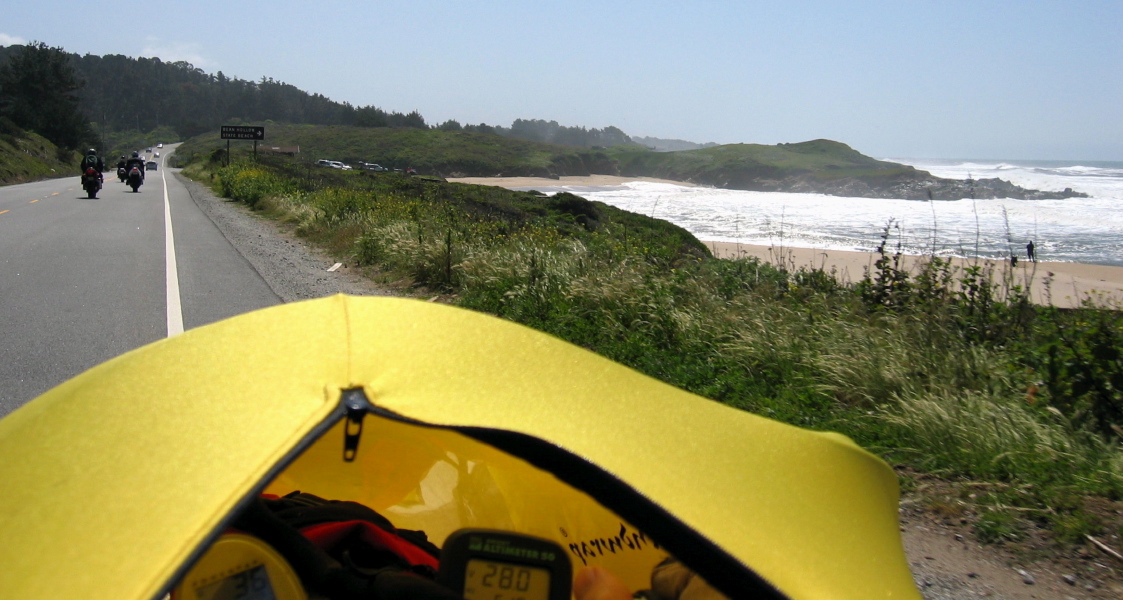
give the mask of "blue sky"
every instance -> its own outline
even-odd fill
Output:
[[[0,25],[0,44],[40,41],[81,54],[118,54],[188,61],[205,71],[254,81],[267,76],[337,100],[402,112],[418,110],[431,125],[447,120],[508,126],[517,118],[556,120],[563,125],[597,127],[615,125],[629,134],[722,143],[780,143],[829,137],[875,157],[1123,160],[1123,2],[1082,0],[837,2],[824,0],[697,2],[621,1],[453,2],[449,1],[187,2],[132,3],[137,18],[132,24],[116,16],[126,4],[98,2],[93,24],[73,2],[21,2],[6,7]]]

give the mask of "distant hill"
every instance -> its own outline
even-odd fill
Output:
[[[657,152],[667,152],[693,150],[717,146],[718,144],[711,142],[703,144],[677,139],[667,139],[654,137],[640,136],[630,136],[630,139],[636,144]]]
[[[637,145],[660,151],[678,151],[708,147],[716,145],[649,137],[631,138],[617,127],[591,128],[561,125],[557,122],[538,119],[516,119],[509,127],[483,124],[461,124],[453,119],[438,125],[429,125],[417,111],[403,113],[370,106],[357,107],[266,77],[253,81],[228,77],[222,72],[208,73],[184,61],[165,62],[158,58],[136,58],[119,55],[81,55],[69,53],[69,61],[84,86],[77,92],[82,110],[111,149],[116,152],[159,139],[170,142],[169,135],[182,139],[217,130],[219,125],[267,121],[294,124],[334,125],[379,128],[432,128],[450,132],[489,133],[525,141],[589,148],[604,148],[620,145]],[[5,63],[21,46],[0,47],[0,64]]]
[[[828,140],[815,140],[793,144],[766,145],[756,144],[735,144],[675,152],[656,152],[626,148],[616,148],[611,155],[619,161],[621,173],[625,175],[645,175],[739,189],[756,189],[767,190],[772,184],[796,175],[819,173],[825,178],[844,176],[884,177],[915,171],[910,167],[882,161],[863,155],[844,144]]]
[[[588,149],[519,140],[484,133],[430,129],[297,126],[268,123],[265,136],[269,145],[300,147],[299,162],[310,166],[318,159],[376,163],[384,167],[404,170],[411,167],[422,174],[449,177],[535,176],[551,178],[597,174],[657,177],[730,189],[816,193],[853,197],[941,199],[1004,197],[1021,198],[1057,197],[1065,194],[1029,191],[998,180],[959,181],[938,178],[908,166],[870,158],[837,141],[822,140],[780,145],[735,144],[678,152],[656,152],[632,145],[601,149]],[[177,150],[177,156],[186,161],[226,147],[215,132],[195,138]],[[234,147],[244,158],[251,146],[243,142]]]
[[[656,152],[625,147],[614,147],[608,154],[616,160],[619,174],[627,176],[652,176],[730,189],[824,194],[839,196],[914,199],[1011,198],[1034,199],[1085,196],[1077,192],[1044,192],[1025,189],[998,179],[964,181],[939,178],[909,166],[879,160],[863,155],[845,144],[830,140],[820,139],[806,142],[771,145],[749,144],[733,144],[679,152]]]
[[[299,162],[311,164],[320,159],[337,160],[354,165],[360,162],[376,163],[387,168],[404,170],[411,167],[422,174],[446,177],[473,176],[521,176],[552,177],[616,172],[616,164],[605,151],[526,141],[485,133],[431,129],[293,125],[267,123],[266,140],[270,146],[299,146]],[[177,160],[184,162],[226,147],[215,131],[192,139],[176,150]],[[232,151],[245,158],[253,146],[245,142],[235,143]]]
[[[516,119],[510,128],[496,126],[492,128],[495,133],[506,137],[552,144],[593,148],[605,148],[617,146],[636,146],[659,152],[682,151],[713,147],[719,145],[711,142],[703,144],[677,139],[629,136],[617,127],[609,126],[602,129],[564,126],[554,121]]]

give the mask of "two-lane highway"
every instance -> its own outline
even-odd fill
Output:
[[[48,389],[85,370],[129,350],[181,331],[254,309],[279,303],[279,298],[194,203],[187,190],[161,163],[159,171],[148,171],[146,182],[136,194],[109,172],[97,199],[87,199],[77,176],[0,188],[0,417]]]

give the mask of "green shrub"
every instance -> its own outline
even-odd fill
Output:
[[[283,179],[266,170],[246,164],[236,164],[218,170],[215,174],[215,184],[221,195],[254,207],[264,198],[270,196],[278,196],[292,191],[292,187]]]
[[[1120,312],[1087,308],[1071,311],[1045,310],[1031,338],[1025,342],[1025,363],[1038,381],[1034,386],[1041,391],[1042,399],[1058,409],[1074,421],[1108,438],[1116,439],[1123,438],[1123,359],[1123,316]]]

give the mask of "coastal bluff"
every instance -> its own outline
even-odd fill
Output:
[[[775,145],[735,144],[678,152],[658,152],[617,149],[612,154],[620,166],[619,175],[655,177],[735,190],[822,194],[845,197],[889,198],[922,200],[957,200],[967,198],[1055,199],[1088,196],[1069,188],[1059,191],[1048,191],[1027,189],[997,178],[960,180],[941,178],[910,166],[875,159],[861,154],[843,143],[821,139],[807,142]]]
[[[1026,189],[1000,179],[957,180],[941,178],[907,165],[871,158],[842,143],[826,139],[770,145],[758,144],[731,144],[662,153],[638,144],[586,148],[527,141],[488,133],[393,127],[357,127],[272,124],[269,131],[272,145],[298,146],[306,156],[330,157],[348,163],[376,163],[384,167],[444,178],[517,177],[557,178],[599,175],[660,179],[735,190],[825,194],[833,196],[930,200],[987,199],[994,198],[1043,199],[1087,197],[1074,190],[1049,191]],[[217,133],[207,134],[177,152],[186,162],[196,153],[212,152],[225,146]]]

